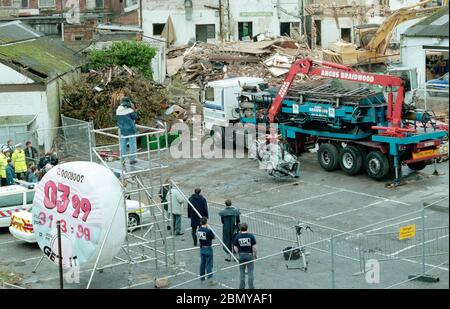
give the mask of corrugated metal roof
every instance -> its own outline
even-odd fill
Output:
[[[8,43],[0,43],[0,61],[32,74],[33,79],[39,79],[43,80],[50,79],[56,76],[74,69],[80,64],[80,57],[74,54],[74,51],[66,47],[59,41],[42,36],[37,37],[32,33],[25,29],[20,40],[13,40]],[[18,27],[0,27],[0,37],[10,37],[11,33],[5,30],[14,30]],[[29,32],[31,37],[26,37]]]
[[[434,14],[426,18],[414,25],[409,28],[403,35],[407,37],[428,37],[449,38],[449,7],[447,6],[441,9]]]
[[[19,21],[11,21],[13,22],[0,23],[0,43],[8,43],[30,39],[31,39],[43,36],[43,34],[28,26],[24,24]]]

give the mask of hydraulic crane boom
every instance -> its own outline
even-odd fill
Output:
[[[268,112],[268,119],[271,123],[275,122],[278,115],[281,109],[282,103],[286,96],[295,78],[299,73],[310,76],[319,76],[362,83],[377,85],[389,88],[388,101],[387,118],[389,123],[389,127],[372,127],[375,129],[385,131],[384,135],[401,137],[403,132],[414,132],[414,130],[401,128],[404,93],[404,82],[400,77],[388,75],[373,74],[354,70],[347,66],[325,61],[317,61],[307,58],[305,59],[297,60],[291,67],[289,72],[285,79],[274,100],[270,106]],[[398,87],[396,99],[394,104],[394,95],[392,91],[392,87]],[[322,67],[314,66],[316,64]]]

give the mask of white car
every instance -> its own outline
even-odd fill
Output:
[[[33,199],[35,193],[34,186],[29,186],[27,182],[26,184],[5,186],[6,187],[0,187],[0,227],[6,227],[10,226],[11,219],[11,215],[15,213],[20,211],[27,210],[32,206]]]
[[[28,210],[16,212],[11,216],[9,230],[12,236],[20,240],[30,243],[35,243],[37,242],[33,228],[32,223],[32,216],[31,207]],[[135,230],[137,226],[144,223],[149,221],[151,215],[148,207],[144,204],[134,200],[128,200],[127,198],[126,202],[128,215],[128,227],[130,231]]]

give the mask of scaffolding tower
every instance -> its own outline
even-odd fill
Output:
[[[164,265],[166,271],[176,269],[175,244],[174,238],[170,233],[169,228],[172,224],[172,218],[168,214],[170,199],[161,202],[161,190],[169,190],[169,144],[166,124],[160,123],[158,128],[136,125],[137,131],[134,135],[123,137],[117,127],[92,130],[104,144],[100,146],[94,146],[92,150],[94,159],[99,163],[110,169],[120,180],[125,199],[123,207],[127,221],[125,242],[120,251],[114,258],[114,263],[107,265],[102,265],[98,263],[103,247],[101,248],[87,287],[89,288],[95,271],[101,271],[106,268],[122,265],[128,265],[128,285],[133,284],[132,267],[137,264],[153,261],[156,272],[160,272],[160,265]],[[122,153],[120,143],[122,139],[126,139],[128,145],[130,139],[136,139],[136,145],[140,145],[135,152],[135,161],[130,160],[130,152]],[[128,207],[129,200],[137,201],[138,206]]]

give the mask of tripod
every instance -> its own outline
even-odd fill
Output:
[[[288,263],[287,261],[286,268],[289,269],[298,269],[306,272],[308,267],[308,262],[306,258],[310,253],[306,251],[306,246],[305,248],[302,234],[302,230],[305,229],[305,231],[310,230],[312,233],[312,229],[308,226],[303,226],[299,224],[295,226],[297,242],[297,246],[298,250],[297,249],[293,250],[290,251],[289,256]],[[300,255],[301,263],[302,266],[298,267],[290,267],[289,264],[294,255],[295,250]],[[298,258],[293,258],[296,259]]]

